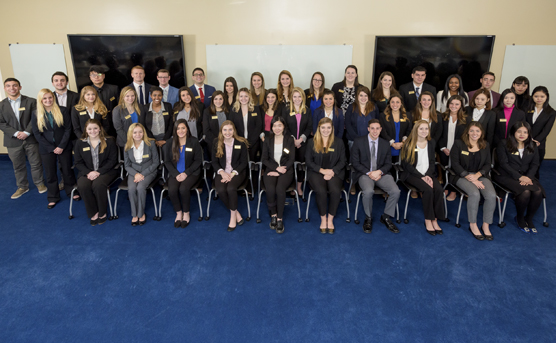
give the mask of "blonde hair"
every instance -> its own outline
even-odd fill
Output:
[[[76,110],[81,111],[86,110],[87,106],[87,103],[84,98],[85,94],[89,92],[93,92],[95,96],[95,99],[93,103],[93,108],[95,112],[101,115],[102,119],[106,119],[108,111],[106,107],[100,99],[96,90],[91,86],[86,86],[81,90],[79,102],[75,107]]]
[[[216,156],[217,158],[221,158],[224,154],[224,137],[222,133],[222,130],[224,126],[231,125],[233,129],[233,137],[234,139],[243,143],[248,147],[249,146],[248,142],[245,138],[238,136],[237,131],[234,124],[231,120],[225,120],[220,127],[220,128],[218,136]]]
[[[305,115],[306,111],[306,103],[305,94],[303,90],[299,87],[294,87],[291,93],[292,98],[290,100],[290,115],[296,113],[295,110],[295,106],[293,102],[293,93],[298,92],[302,98],[302,102],[300,106],[300,113]]]
[[[282,75],[286,75],[290,77],[290,85],[288,88],[289,95],[288,93],[288,98],[291,102],[291,97],[293,93],[294,83],[293,78],[290,72],[286,70],[282,70],[284,71],[281,71],[278,78],[277,91],[278,97],[277,101],[279,102],[283,101],[284,97],[284,90],[282,85],[280,81],[280,79]]]
[[[127,141],[124,148],[124,151],[127,151],[132,148],[134,143],[133,136],[133,132],[135,128],[139,127],[142,129],[143,133],[143,141],[146,145],[151,146],[151,141],[155,140],[148,137],[146,131],[144,127],[141,123],[134,123],[130,125],[130,126],[127,133]]]
[[[40,132],[43,132],[46,127],[46,110],[42,102],[43,99],[46,94],[51,94],[53,98],[53,103],[51,111],[54,121],[58,127],[64,126],[63,116],[59,107],[54,99],[55,96],[51,90],[44,88],[39,91],[37,98],[37,108],[36,112],[37,120],[37,125]]]
[[[402,160],[404,160],[411,164],[415,164],[415,150],[417,145],[418,137],[418,130],[421,125],[425,124],[429,128],[429,123],[424,120],[418,120],[415,124],[409,136],[405,142],[402,148],[401,154]],[[427,137],[427,141],[430,141],[431,138],[430,133],[430,129]]]
[[[313,142],[314,143],[313,150],[318,153],[328,153],[329,149],[334,142],[334,127],[333,122],[330,118],[324,117],[319,121],[317,130],[314,135]],[[330,124],[332,129],[331,133],[328,139],[327,145],[324,147],[323,139],[320,132],[320,127],[326,124]]]
[[[134,96],[135,97],[132,105],[135,111],[138,115],[141,115],[141,112],[140,107],[138,103],[138,97],[134,87],[130,86],[125,86],[122,90],[120,94],[118,105],[119,106],[121,110],[126,109],[125,98],[126,94],[130,92],[133,92]]]
[[[239,89],[238,94],[238,95],[233,106],[233,110],[236,112],[239,112],[241,108],[241,104],[239,100],[239,96],[241,92],[244,92],[248,94],[249,99],[248,106],[248,110],[250,111],[254,111],[254,103],[253,98],[251,94],[248,89],[244,87],[244,88]]]

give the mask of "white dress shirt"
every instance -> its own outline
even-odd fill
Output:
[[[141,163],[142,163],[144,148],[144,141],[142,141],[137,149],[134,143],[132,146],[133,153],[136,163],[140,164]]]

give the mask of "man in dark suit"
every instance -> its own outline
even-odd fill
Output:
[[[352,147],[351,154],[351,160],[353,171],[353,178],[359,185],[363,193],[362,200],[366,218],[363,227],[364,233],[370,233],[372,230],[372,215],[373,198],[375,186],[377,186],[388,194],[388,198],[386,204],[384,212],[379,220],[393,233],[399,233],[399,231],[391,219],[395,215],[395,211],[400,195],[400,191],[391,174],[389,173],[392,166],[392,162],[391,151],[389,142],[379,137],[382,129],[378,119],[371,119],[368,124],[368,129],[369,135],[356,138]]]
[[[192,77],[193,75],[194,84],[190,86],[190,88],[194,95],[197,100],[204,104],[205,109],[210,106],[212,95],[215,91],[215,88],[211,86],[204,83],[205,77],[204,70],[198,67],[193,70]]]
[[[157,78],[159,82],[159,86],[163,91],[163,102],[169,102],[172,106],[179,101],[179,90],[173,86],[169,85],[170,78],[170,74],[168,70],[164,69],[160,69],[157,73]],[[149,104],[152,100],[150,94],[149,95]]]
[[[400,86],[399,91],[403,99],[405,108],[407,112],[413,111],[418,101],[419,97],[424,91],[428,91],[432,93],[436,103],[436,88],[431,85],[424,83],[426,76],[426,70],[423,66],[418,66],[413,69],[411,76],[413,81]]]
[[[97,91],[98,96],[107,109],[107,121],[112,124],[112,110],[118,105],[119,97],[119,91],[118,86],[104,83],[105,77],[105,70],[102,66],[98,65],[92,65],[89,70],[89,77],[93,84],[93,88]],[[112,125],[110,125],[110,129],[108,133],[111,137],[116,137],[116,132]]]
[[[36,99],[25,96],[20,93],[21,87],[20,82],[14,78],[7,78],[4,82],[4,89],[8,97],[0,102],[0,129],[4,135],[4,146],[7,148],[9,157],[13,164],[14,172],[18,189],[10,198],[17,199],[25,193],[29,191],[29,182],[27,178],[27,172],[25,155],[27,156],[30,165],[33,180],[40,194],[48,191],[44,183],[43,172],[38,143],[32,133],[32,126],[31,122],[32,114],[36,109]]]
[[[150,91],[151,85],[143,81],[145,77],[145,72],[143,67],[137,65],[133,67],[131,71],[131,75],[134,81],[128,86],[134,87],[138,97],[138,103],[145,106],[148,102]]]
[[[67,86],[69,81],[67,75],[60,71],[56,71],[52,76],[51,80],[52,84],[55,89],[56,101],[59,106],[66,107],[71,112],[71,108],[77,104],[79,100],[79,94],[70,90],[68,90]]]
[[[482,87],[480,88],[484,88],[486,89],[490,92],[491,108],[494,109],[497,105],[498,103],[500,98],[500,94],[491,90],[495,80],[495,74],[489,71],[483,74],[480,80]],[[476,91],[476,90],[468,93],[469,100],[470,102],[472,98]]]

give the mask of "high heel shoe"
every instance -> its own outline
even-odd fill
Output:
[[[135,221],[135,223],[132,219],[131,223],[131,227],[132,225],[134,227],[138,225],[138,221]]]
[[[188,221],[182,220],[181,223],[181,228],[183,229],[187,227],[189,225],[190,221]]]
[[[482,241],[486,238],[481,234],[477,235],[475,235],[471,229],[471,227],[468,227],[469,232],[471,232],[474,237],[478,240]]]
[[[181,220],[176,220],[174,223],[174,227],[176,228],[180,228],[181,226]]]
[[[426,224],[425,222],[424,225],[427,233],[433,236],[437,235],[436,234],[436,230],[430,231],[427,229]]]

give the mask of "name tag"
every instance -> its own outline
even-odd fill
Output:
[[[285,148],[282,150],[287,154],[289,154],[289,150]]]
[[[462,151],[461,154],[464,155],[468,155],[470,154],[466,151]]]
[[[115,99],[114,95],[113,97],[110,98],[110,101],[114,101]]]
[[[530,110],[532,111],[528,111],[528,113],[534,113],[534,110]]]
[[[142,158],[149,158],[149,155],[147,154],[145,155],[143,155]]]
[[[176,110],[175,112],[174,110],[174,114],[178,114],[180,112]]]
[[[419,149],[417,148],[416,147],[415,152],[419,152]]]
[[[257,116],[257,113],[251,113],[252,116]]]
[[[83,111],[78,113],[81,115],[87,115],[87,112],[85,111]]]
[[[505,119],[500,119],[500,122],[506,122],[508,121],[504,118]]]
[[[234,149],[241,149],[241,145],[236,145],[235,144]]]
[[[168,112],[163,112],[163,114],[162,112],[163,116],[167,116],[168,114]]]
[[[84,150],[82,151],[90,151],[90,147],[86,147],[82,149]]]
[[[398,121],[402,122],[406,122],[408,120],[404,119],[401,119]]]
[[[213,116],[210,118],[215,119],[216,119],[217,121],[218,117],[219,116]]]
[[[344,90],[342,89],[337,90],[341,93],[344,93]]]
[[[514,152],[513,155],[519,155],[519,152]]]
[[[413,91],[409,91],[408,94],[415,94],[415,92]]]
[[[329,148],[328,151],[330,152],[334,152],[334,149],[333,148]]]
[[[386,101],[386,98],[384,98],[380,101]]]
[[[200,99],[200,96],[196,96],[195,99]]]
[[[295,116],[297,114],[295,113],[290,113],[290,116]]]
[[[25,111],[25,107],[21,107],[17,110],[20,111]]]
[[[191,152],[194,150],[191,148],[185,148],[185,151],[187,152]]]
[[[130,119],[131,117],[131,115],[128,115],[123,118],[127,119]]]

